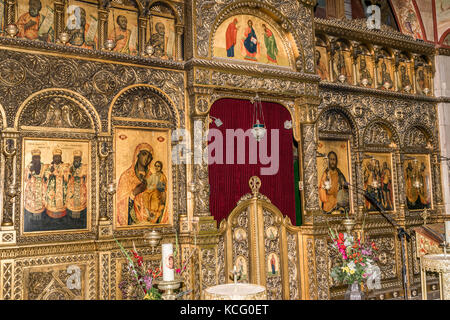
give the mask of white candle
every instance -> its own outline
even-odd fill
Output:
[[[445,238],[448,245],[450,242],[450,221],[445,221]]]
[[[165,243],[167,244],[162,244],[162,254],[163,276],[163,281],[173,281],[174,279],[174,264],[173,249],[173,245],[170,243]]]

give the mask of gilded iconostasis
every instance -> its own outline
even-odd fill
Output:
[[[240,273],[240,281],[260,284],[268,288],[268,299],[342,299],[346,288],[331,280],[330,271],[336,261],[331,252],[330,226],[343,231],[342,220],[355,219],[355,232],[369,234],[380,249],[381,290],[369,292],[370,298],[392,297],[402,291],[399,241],[372,203],[363,197],[360,191],[369,193],[393,219],[409,230],[422,224],[421,214],[428,212],[432,221],[442,221],[444,197],[442,187],[437,102],[434,93],[434,47],[385,26],[377,34],[359,20],[343,21],[313,17],[323,2],[283,0],[241,1],[123,0],[101,1],[0,0],[0,97],[1,197],[0,255],[1,299],[131,299],[122,288],[128,276],[126,259],[118,245],[138,251],[151,269],[159,267],[162,256],[161,244],[173,243],[177,251],[175,264],[188,261],[181,280],[186,299],[201,299],[207,287],[230,282],[229,273],[235,267]],[[232,105],[251,103],[251,115],[259,98],[271,116],[267,130],[282,130],[283,146],[275,150],[276,140],[266,140],[263,151],[287,150],[277,165],[284,169],[273,174],[282,180],[282,170],[293,170],[292,177],[283,186],[296,202],[290,215],[277,209],[275,196],[282,189],[261,177],[230,174],[231,184],[216,176],[208,164],[208,133],[231,127],[233,120],[245,120],[243,109],[232,115]],[[220,217],[210,206],[211,190],[247,190],[233,199],[225,199],[233,209]],[[407,247],[409,293],[418,292],[420,277],[413,241]],[[215,102],[227,113],[220,120],[210,113]],[[65,285],[69,278],[78,280],[70,288]],[[419,33],[413,23],[409,34]]]

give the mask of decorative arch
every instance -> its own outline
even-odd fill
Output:
[[[161,123],[172,128],[177,128],[180,124],[180,117],[177,109],[171,98],[161,90],[153,86],[146,84],[135,84],[122,89],[113,99],[110,105],[108,116],[108,120],[109,126],[108,131],[111,133],[113,117],[126,118],[129,120],[148,122],[152,121]]]
[[[22,103],[17,112],[14,122],[14,127],[17,131],[20,126],[61,128],[65,129],[69,128],[75,131],[79,129],[91,130],[97,133],[101,132],[101,124],[100,117],[97,111],[89,101],[78,93],[67,89],[55,88],[50,88],[35,93],[30,96]]]
[[[214,38],[217,32],[218,27],[228,19],[239,14],[247,14],[263,17],[262,20],[267,19],[270,23],[281,35],[290,59],[290,66],[300,71],[304,71],[306,65],[312,69],[313,67],[313,58],[311,57],[310,61],[305,61],[310,57],[306,57],[304,50],[309,43],[303,37],[299,37],[296,32],[289,32],[289,30],[296,30],[300,27],[292,24],[292,21],[288,20],[278,9],[267,3],[269,1],[250,1],[248,2],[238,2],[219,8],[220,12],[213,21],[208,21],[210,25],[207,48],[201,49],[202,55],[211,57],[213,56]],[[202,20],[211,19],[210,17],[203,17]],[[300,3],[296,3],[297,6],[304,6]],[[304,23],[299,19],[298,23]],[[203,4],[199,6],[203,9]],[[310,66],[308,62],[311,62]]]
[[[402,146],[405,148],[425,149],[430,148],[430,146],[438,145],[434,135],[430,129],[424,125],[420,123],[414,123],[409,125],[405,131],[403,137],[402,142]]]
[[[319,132],[322,131],[322,132],[339,133],[350,134],[354,133],[357,134],[357,130],[356,123],[353,118],[351,114],[346,109],[339,106],[328,106],[323,109],[319,112],[317,123]]]
[[[292,48],[292,44],[287,35],[287,30],[283,30],[283,28],[279,26],[279,22],[273,18],[262,10],[246,7],[239,7],[219,17],[215,23],[209,39],[210,47],[210,53],[211,57],[217,57],[221,58],[222,50],[226,49],[226,45],[223,47],[223,41],[227,26],[232,23],[233,19],[237,20],[240,27],[237,32],[247,29],[247,20],[252,20],[254,30],[256,31],[259,43],[263,44],[265,39],[261,36],[264,32],[263,25],[272,33],[276,42],[278,51],[275,61],[268,56],[263,58],[262,54],[259,60],[253,62],[266,63],[275,63],[281,66],[286,66],[295,69],[295,55]],[[238,33],[233,56],[240,56],[241,39],[243,34]],[[230,58],[227,53],[223,51],[223,58]],[[260,45],[257,52],[262,53],[262,46]],[[237,59],[244,62],[244,59]],[[249,60],[247,57],[245,60]]]
[[[439,40],[439,44],[442,45],[448,46],[448,44],[446,44],[446,39],[448,37],[450,39],[450,29],[447,29],[442,35],[440,39]],[[450,42],[450,40],[447,40],[448,41]]]
[[[295,114],[295,110],[293,109],[293,105],[289,106],[285,101],[272,99],[265,99],[263,96],[261,100],[263,102],[267,102],[276,103],[282,106],[289,111],[291,118],[293,122],[293,126],[294,128]],[[220,96],[216,95],[212,96],[210,100],[209,101],[209,105],[206,111],[206,114],[210,112],[211,108],[214,104],[216,102],[223,99],[242,99],[242,97],[237,97],[231,94],[227,95],[225,94]],[[251,97],[247,97],[249,98],[247,100],[251,101]]]
[[[363,143],[364,145],[389,147],[392,143],[392,142],[399,146],[400,140],[396,130],[390,123],[381,119],[377,119],[366,126],[363,136]]]
[[[175,23],[178,24],[182,24],[183,22],[182,16],[181,16],[173,5],[173,4],[163,0],[155,0],[151,1],[148,7],[150,11],[156,4],[160,3],[165,6],[171,9],[172,12],[175,18]]]
[[[323,46],[328,48],[330,44],[330,41],[327,35],[322,33],[318,33],[320,34],[316,34],[315,39],[316,37],[316,41],[315,45],[318,46]]]
[[[317,124],[319,132],[329,133],[334,134],[344,134],[353,135],[356,148],[359,140],[359,132],[357,124],[353,116],[345,107],[338,105],[330,105],[321,109],[317,119]],[[333,122],[333,118],[338,122]],[[345,127],[347,123],[348,127]]]

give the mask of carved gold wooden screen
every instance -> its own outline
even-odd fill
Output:
[[[262,285],[267,288],[268,299],[301,299],[300,274],[299,228],[291,225],[290,219],[286,217],[272,204],[268,198],[258,192],[262,181],[257,177],[252,177],[249,182],[252,193],[242,197],[227,219],[222,221],[220,225],[220,241],[223,245],[224,262],[223,267],[219,272],[226,276],[218,277],[228,283],[233,281],[229,276],[235,267],[241,274],[239,281]]]

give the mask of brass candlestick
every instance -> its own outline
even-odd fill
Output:
[[[162,298],[164,300],[176,300],[177,296],[177,292],[176,291],[180,288],[183,281],[183,279],[179,277],[176,276],[174,280],[170,281],[165,281],[161,279],[155,279],[154,282],[156,286],[157,286],[159,290],[163,291]]]

